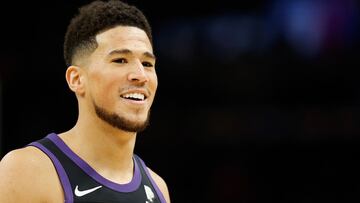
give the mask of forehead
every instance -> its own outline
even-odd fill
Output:
[[[128,49],[134,52],[148,52],[152,53],[153,52],[151,43],[146,33],[142,30],[136,27],[126,26],[118,26],[101,33],[96,36],[96,40],[98,45],[96,52],[108,53],[113,50],[118,49]]]

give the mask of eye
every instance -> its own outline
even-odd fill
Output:
[[[142,62],[142,65],[145,67],[153,67],[154,65],[152,63],[148,62]]]
[[[127,60],[124,58],[115,58],[117,59],[113,59],[112,62],[121,64],[126,63],[127,63]]]

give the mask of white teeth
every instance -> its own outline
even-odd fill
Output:
[[[122,96],[122,97],[130,99],[134,99],[143,100],[145,99],[145,95],[140,93],[129,93]]]

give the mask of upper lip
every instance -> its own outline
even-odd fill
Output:
[[[145,97],[145,99],[149,97],[150,94],[149,91],[148,91],[145,89],[131,89],[127,90],[123,92],[121,92],[120,96],[127,94],[135,93],[139,93],[144,95]]]

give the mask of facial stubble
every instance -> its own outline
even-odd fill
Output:
[[[148,113],[147,117],[145,121],[141,122],[130,121],[130,120],[115,113],[112,113],[103,108],[99,106],[94,102],[93,103],[94,107],[97,115],[100,119],[112,126],[121,130],[129,132],[141,132],[145,130],[149,124],[150,113],[149,109]]]

